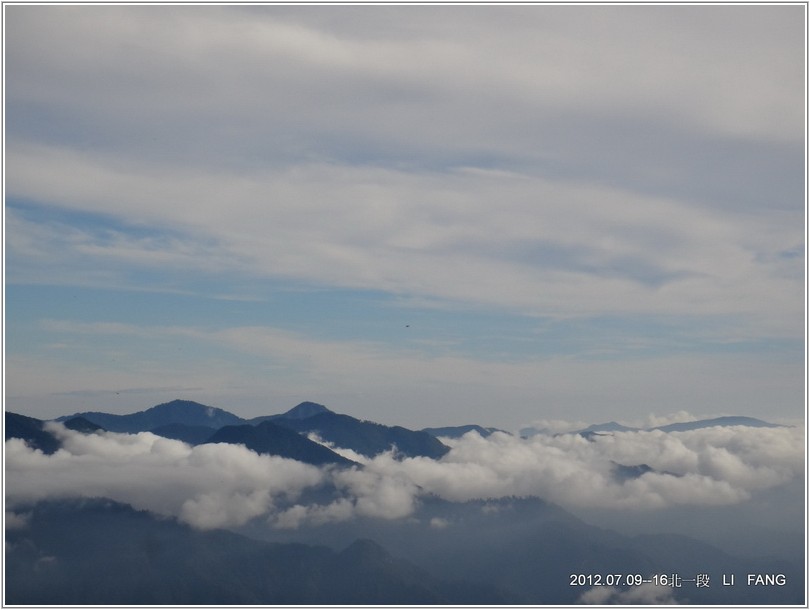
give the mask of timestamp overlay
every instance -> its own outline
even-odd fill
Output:
[[[704,588],[717,587],[781,587],[788,584],[788,577],[781,573],[723,573],[714,575],[707,572],[690,574],[670,573],[659,573],[648,575],[643,575],[639,573],[615,573],[570,573],[569,578],[569,587],[617,587],[622,588],[637,587],[650,584],[661,587],[681,588],[686,587]]]

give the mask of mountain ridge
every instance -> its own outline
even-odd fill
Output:
[[[207,439],[206,443],[221,443],[240,444],[257,453],[272,455],[293,459],[306,463],[319,466],[327,464],[335,464],[343,466],[356,465],[356,463],[336,453],[330,449],[309,439],[295,431],[275,424],[268,420],[255,425],[246,424],[222,427]]]
[[[719,426],[739,426],[777,428],[789,427],[779,424],[775,424],[756,418],[745,416],[722,416],[713,418],[702,419],[643,428],[627,426],[614,421],[592,424],[584,428],[567,432],[554,433],[546,429],[539,429],[532,427],[525,427],[520,430],[520,436],[525,439],[542,434],[558,435],[563,434],[577,434],[589,439],[602,434],[611,434],[617,432],[649,432],[654,431],[673,432],[688,431]]]
[[[176,399],[166,403],[162,403],[142,411],[121,415],[97,411],[85,412],[59,417],[55,421],[61,422],[78,417],[81,417],[112,432],[133,433],[148,431],[161,426],[178,423],[189,425],[200,425],[212,427],[217,429],[225,425],[233,425],[245,422],[242,418],[222,409],[187,400]]]
[[[273,420],[277,425],[287,427],[302,434],[315,433],[323,440],[345,449],[350,449],[368,457],[393,449],[399,454],[407,457],[423,456],[437,459],[448,453],[450,449],[433,436],[425,432],[412,430],[399,426],[387,426],[373,422],[363,421],[350,416],[329,411],[320,413],[301,419],[278,418]]]
[[[304,401],[281,413],[244,418],[224,409],[189,400],[176,399],[136,412],[125,414],[114,414],[101,411],[86,411],[58,417],[54,421],[63,422],[80,417],[108,431],[130,433],[159,430],[158,434],[183,440],[184,432],[179,429],[161,429],[170,425],[203,426],[217,430],[225,425],[258,424],[268,420],[299,431],[312,432],[317,417],[332,418],[335,422],[337,417],[352,418],[360,431],[366,424],[385,427],[395,436],[405,430],[411,433],[424,433],[435,438],[442,436],[458,438],[473,430],[485,437],[495,432],[509,432],[496,428],[472,424],[438,427],[428,427],[416,430],[398,426],[390,426],[356,418],[346,414],[337,413],[318,403]],[[723,416],[642,428],[627,426],[613,421],[591,424],[584,428],[567,433],[580,434],[587,437],[604,433],[660,430],[666,432],[685,431],[717,426],[785,427],[748,416]],[[519,435],[525,439],[538,434],[552,434],[549,430],[527,427],[520,430]],[[380,435],[378,429],[375,434],[370,427],[365,426],[365,433]],[[199,443],[199,438],[189,431],[188,437]],[[329,438],[324,438],[331,442],[336,442]],[[433,451],[441,451],[435,446]]]
[[[650,428],[649,430],[658,430],[666,432],[686,431],[709,427],[722,426],[738,426],[761,427],[773,428],[786,427],[782,425],[770,423],[756,418],[743,416],[723,416],[715,418],[686,422],[679,422]]]
[[[4,414],[4,431],[5,441],[15,438],[25,441],[27,445],[42,452],[47,455],[55,453],[61,446],[60,441],[52,434],[48,431],[44,429],[44,422],[38,419],[7,411]]]
[[[196,592],[181,587],[184,602],[206,590],[211,599],[258,605],[270,599],[280,604],[302,604],[316,598],[307,596],[327,583],[343,587],[346,604],[391,603],[392,591],[404,603],[442,603],[470,598],[472,589],[467,585],[452,590],[419,587],[420,574],[426,573],[444,582],[466,579],[486,586],[477,601],[491,595],[514,604],[575,603],[584,590],[574,591],[565,577],[586,564],[591,571],[607,573],[618,566],[625,573],[667,573],[703,570],[707,560],[715,583],[718,574],[758,570],[781,570],[790,576],[785,591],[758,589],[745,596],[743,587],[731,592],[738,597],[723,597],[723,589],[691,592],[692,598],[677,599],[684,602],[778,604],[798,600],[800,579],[804,578],[797,562],[782,563],[732,557],[709,545],[696,545],[692,539],[663,534],[633,538],[592,526],[544,500],[512,497],[459,503],[421,496],[411,518],[399,520],[360,517],[353,520],[319,524],[273,535],[292,535],[299,546],[287,547],[280,557],[303,570],[305,576],[290,574],[305,590],[287,591],[280,597],[262,597],[258,589],[245,596],[226,590],[244,577],[254,578],[261,560],[243,560],[224,571],[222,581],[207,589],[205,562],[220,551],[215,545],[229,546],[234,541],[225,534],[187,540],[199,558],[189,560],[166,548],[166,539],[157,535],[124,545],[125,554],[115,555],[122,549],[114,537],[107,541],[100,536],[75,539],[72,560],[81,561],[81,552],[92,551],[105,559],[95,577],[113,579],[123,566],[141,577],[154,577],[153,570],[181,561]],[[295,417],[221,427],[208,441],[242,444],[257,452],[292,457],[281,441],[288,439],[297,446],[331,457],[322,463],[332,463],[331,450],[306,438],[305,434],[330,430],[324,424],[335,424],[332,430],[354,433],[367,429],[365,440],[389,442],[388,432],[395,429],[331,412],[321,405],[292,410]],[[21,438],[39,450],[58,451],[58,439],[42,421],[6,411],[6,438]],[[40,555],[22,546],[15,556],[14,584],[30,582],[35,568],[45,576],[59,577],[58,553],[39,547]],[[611,473],[619,484],[629,483],[654,471],[648,464],[610,462]],[[364,573],[373,570],[377,582],[358,597],[348,584],[327,580],[344,568],[340,574],[353,583],[362,581]],[[334,487],[311,491],[324,497],[289,500],[305,506],[329,504],[341,495]],[[753,418],[729,417],[697,421],[719,425],[771,424]],[[75,425],[82,433],[94,433],[96,425],[76,417],[62,423]],[[31,584],[29,592],[51,581],[69,587],[80,583],[65,576]],[[306,550],[302,544],[323,544],[344,537],[334,549]],[[178,594],[170,581],[156,579],[156,588],[168,595]],[[22,506],[18,513],[28,529],[28,506]],[[13,545],[27,540],[24,531],[11,536]],[[268,521],[258,518],[256,526],[268,530]],[[279,425],[278,421],[302,428],[302,432]],[[57,528],[49,531],[56,539],[62,534]],[[132,534],[125,527],[120,534],[123,539]],[[82,589],[92,587],[91,581],[81,581]],[[278,578],[260,574],[279,586]],[[273,562],[260,564],[282,571]],[[495,591],[510,593],[506,598],[496,596]],[[48,438],[57,442],[56,447],[47,447]],[[389,555],[387,549],[395,550],[396,558]],[[403,567],[399,557],[412,565]],[[308,408],[316,412],[306,418]]]
[[[283,413],[255,417],[245,420],[248,423],[255,425],[264,421],[280,419],[287,419],[298,420],[306,418],[319,413],[334,413],[321,404],[308,401],[305,401],[295,406]]]
[[[7,531],[6,602],[15,605],[160,605],[279,605],[438,605],[474,603],[475,586],[439,579],[414,564],[390,555],[388,550],[369,540],[359,541],[340,551],[321,545],[259,541],[227,530],[197,531],[172,519],[162,518],[107,499],[89,499],[40,502],[28,508],[28,527]],[[506,600],[495,589],[481,586],[477,589],[483,601],[502,605]]]
[[[492,427],[485,427],[475,424],[467,424],[465,425],[423,428],[420,432],[425,432],[437,438],[442,437],[459,438],[472,431],[476,431],[483,439],[496,432],[509,433],[500,429]]]

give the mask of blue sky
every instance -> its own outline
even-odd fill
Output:
[[[736,413],[778,421],[803,417],[805,201],[804,190],[804,6],[145,6],[5,6],[5,396],[7,409],[45,418],[82,410],[130,412],[175,398],[193,399],[249,416],[279,412],[307,399],[365,419],[416,427],[476,422],[510,429],[550,420],[634,422]]]

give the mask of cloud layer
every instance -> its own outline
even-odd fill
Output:
[[[713,505],[737,503],[746,500],[751,492],[785,483],[803,473],[802,435],[798,429],[715,427],[685,433],[643,432],[623,432],[586,439],[578,435],[536,436],[525,440],[498,432],[485,439],[470,433],[458,441],[451,441],[452,451],[440,461],[412,458],[397,460],[387,454],[378,456],[366,464],[366,469],[391,476],[405,475],[423,490],[453,500],[461,501],[475,498],[536,495],[564,506],[587,506],[611,508],[650,509],[681,504]],[[614,464],[631,465],[646,464],[655,470],[630,481],[618,482],[613,474]]]
[[[238,526],[260,516],[274,527],[293,528],[360,517],[403,519],[415,514],[421,495],[432,494],[452,501],[509,496],[537,496],[565,507],[602,507],[612,509],[651,510],[681,505],[724,505],[744,502],[756,491],[774,488],[804,475],[803,433],[798,428],[771,428],[719,427],[680,433],[628,432],[597,437],[591,442],[577,435],[544,436],[522,439],[497,432],[485,440],[473,432],[451,442],[451,451],[440,460],[417,458],[396,459],[390,451],[366,460],[362,468],[323,469],[276,457],[259,455],[238,445],[212,444],[193,447],[147,433],[82,435],[51,422],[48,427],[61,438],[65,447],[50,457],[31,449],[17,438],[6,442],[6,503],[11,510],[42,499],[75,496],[102,496],[180,519],[199,528]],[[629,465],[647,464],[655,470],[625,482],[614,476],[614,463]],[[327,501],[310,493],[329,489]],[[22,516],[13,523],[24,525]]]
[[[791,53],[791,11],[654,8],[488,7],[348,10],[267,7],[249,10],[124,7],[11,8],[7,31],[10,134],[6,161],[8,194],[77,212],[109,215],[121,224],[111,231],[34,225],[14,214],[13,251],[52,258],[47,244],[56,244],[76,269],[120,269],[121,265],[292,278],[341,287],[368,288],[556,316],[644,313],[736,314],[751,318],[750,328],[791,323],[799,313],[786,295],[801,297],[801,285],[789,276],[800,270],[785,251],[801,247],[801,197],[802,55]],[[61,126],[46,139],[28,125],[33,102]],[[792,150],[797,156],[797,201],[788,196],[790,182],[766,161],[777,158],[788,168]],[[82,124],[84,137],[98,138],[96,147],[79,146],[66,119]],[[691,25],[698,14],[700,23],[723,24],[709,36]],[[712,151],[712,176],[705,175],[704,150]],[[746,200],[766,183],[768,197]],[[50,54],[38,43],[47,31]]]
[[[18,411],[41,407],[45,418],[81,408],[65,393],[134,390],[165,401],[154,388],[200,388],[198,396],[247,405],[294,396],[356,409],[373,418],[384,404],[389,419],[425,407],[404,424],[441,425],[462,414],[482,421],[490,404],[510,405],[510,421],[481,422],[509,428],[534,417],[536,403],[549,404],[548,416],[593,419],[600,406],[627,418],[651,408],[713,412],[715,404],[736,405],[753,415],[766,403],[781,416],[796,416],[802,401],[804,150],[804,8],[798,5],[740,6],[22,6],[8,6],[5,18],[7,282],[10,286],[9,394]],[[251,311],[217,307],[222,299],[263,304]],[[160,350],[144,342],[162,327],[192,332],[160,334]],[[42,323],[50,318],[74,324],[72,332]],[[392,333],[418,316],[407,337]],[[439,404],[453,410],[430,422]],[[279,295],[311,290],[296,301]]]

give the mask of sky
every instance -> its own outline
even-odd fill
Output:
[[[4,6],[5,115],[4,316],[6,410],[46,419],[80,411],[134,412],[179,397],[250,416],[280,413],[307,399],[359,418],[415,428],[473,423],[511,430],[555,421],[647,423],[735,414],[784,423],[804,417],[805,192],[804,185],[804,5],[244,6]]]

